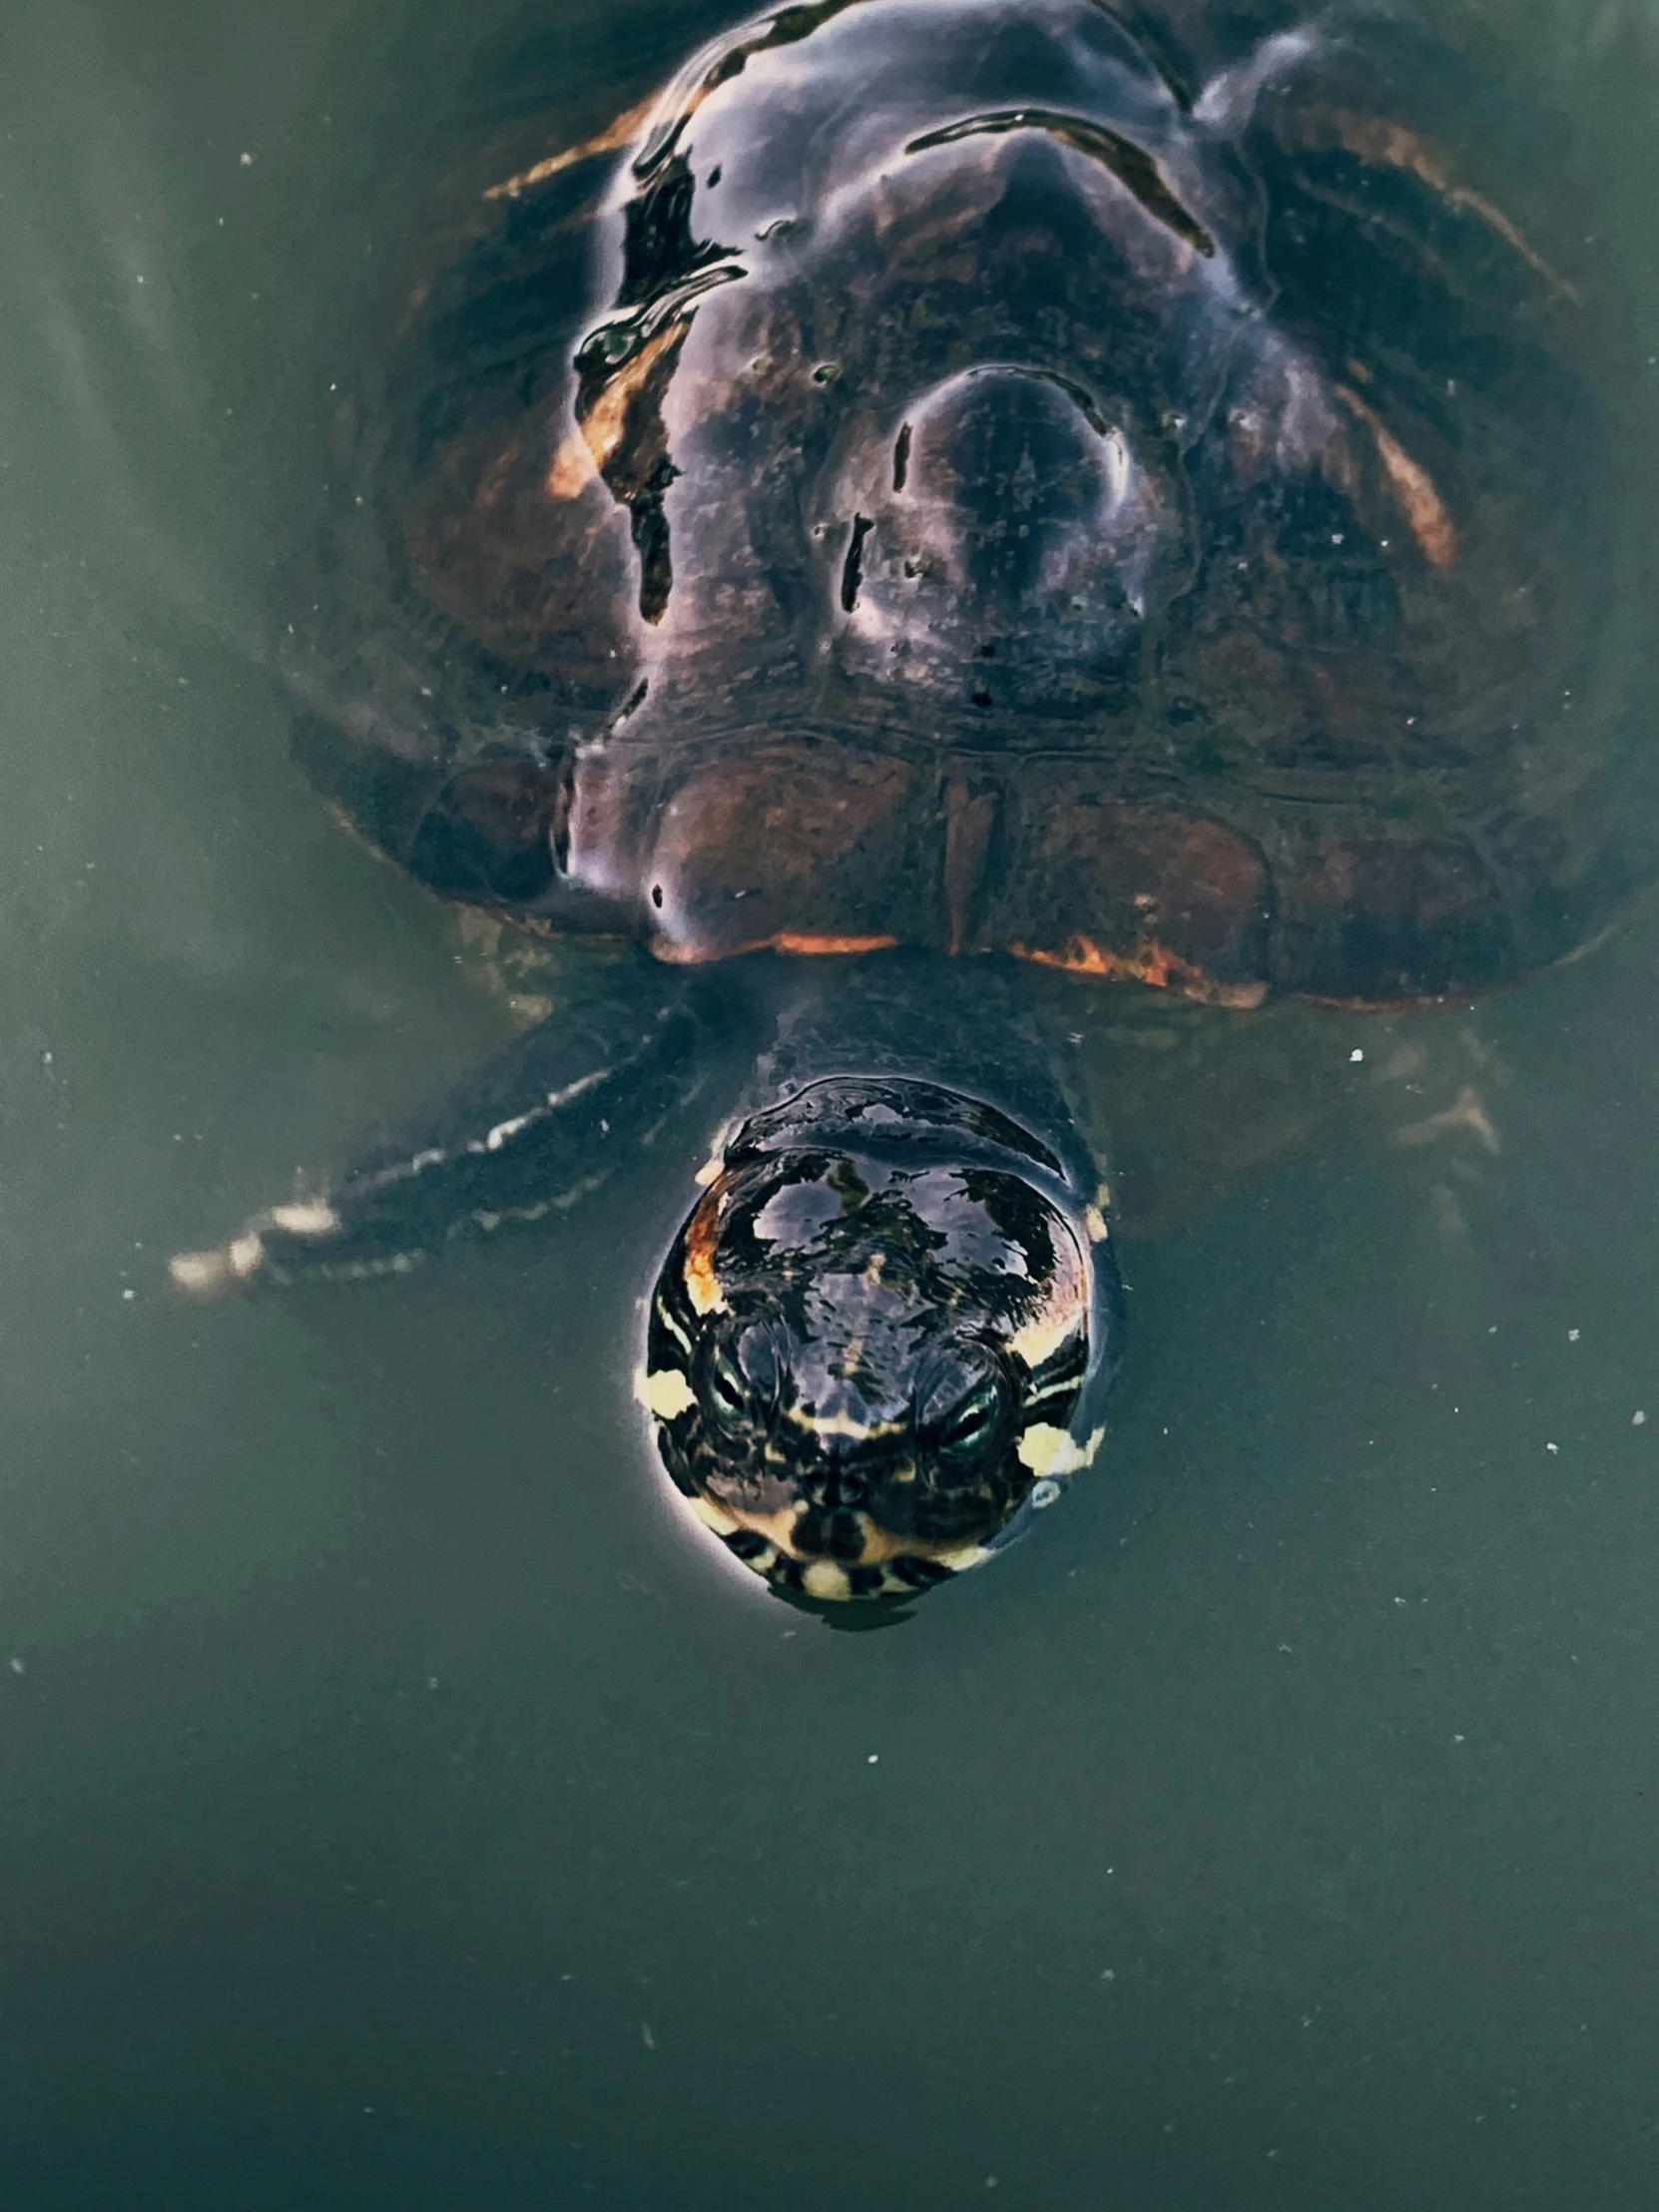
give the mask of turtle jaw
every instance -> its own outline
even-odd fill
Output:
[[[811,1505],[770,1514],[724,1506],[701,1492],[686,1500],[696,1518],[720,1537],[730,1553],[781,1595],[830,1602],[910,1597],[986,1559],[987,1547],[970,1541],[941,1545],[891,1533],[862,1512],[839,1515],[833,1555],[819,1546],[821,1517]]]
[[[948,1494],[918,1497],[913,1441],[906,1433],[876,1439],[854,1457],[839,1449],[844,1435],[820,1436],[809,1424],[786,1423],[748,1451],[737,1452],[701,1403],[677,1390],[666,1390],[661,1370],[638,1377],[637,1394],[656,1419],[660,1453],[679,1503],[742,1564],[784,1598],[832,1601],[911,1597],[987,1560],[1036,1489],[1057,1495],[1057,1485],[1042,1478],[1025,1435],[1005,1436],[993,1462]]]

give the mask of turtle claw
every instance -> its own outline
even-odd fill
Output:
[[[1451,1105],[1420,1120],[1395,1128],[1392,1139],[1396,1144],[1412,1147],[1432,1144],[1442,1137],[1463,1133],[1475,1139],[1489,1155],[1498,1156],[1502,1149],[1501,1137],[1475,1087],[1465,1084]]]
[[[274,1231],[286,1238],[311,1239],[334,1235],[341,1225],[333,1208],[322,1201],[308,1201],[274,1207],[255,1217],[238,1237],[215,1249],[177,1254],[169,1261],[169,1274],[175,1285],[190,1296],[205,1299],[225,1297],[246,1288],[269,1269],[268,1233]]]
[[[264,1242],[257,1232],[249,1232],[219,1248],[173,1255],[168,1264],[169,1276],[176,1286],[190,1296],[204,1300],[224,1297],[248,1286],[264,1265]]]

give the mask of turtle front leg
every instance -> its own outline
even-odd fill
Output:
[[[668,973],[641,958],[623,987],[570,1023],[556,1013],[485,1066],[419,1125],[369,1150],[322,1195],[266,1207],[221,1247],[174,1256],[169,1271],[179,1288],[198,1297],[309,1279],[357,1280],[407,1272],[457,1238],[563,1219],[695,1094],[703,1078],[700,1065],[719,1034],[728,1037],[745,1010],[718,982]]]

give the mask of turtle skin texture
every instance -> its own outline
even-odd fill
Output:
[[[597,136],[494,179],[399,312],[372,397],[356,409],[332,574],[290,642],[309,770],[369,838],[448,895],[564,928],[629,933],[671,962],[905,945],[1019,957],[1245,1006],[1274,990],[1361,1003],[1414,1002],[1500,984],[1582,947],[1654,874],[1655,776],[1621,446],[1617,293],[1588,266],[1585,213],[1559,190],[1564,126],[1491,81],[1481,57],[1400,16],[1338,18],[1174,0],[810,0],[728,31]]]

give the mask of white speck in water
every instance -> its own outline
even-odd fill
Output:
[[[1111,1981],[1115,1979],[1115,1969],[1108,1968],[1102,1970],[1101,1979],[1105,1981]]]
[[[21,1657],[13,1656],[9,1662],[10,1669],[16,1676],[22,1676],[25,1672],[25,1663]]]
[[[1458,1733],[1453,1736],[1452,1740],[1454,1744],[1462,1744],[1465,1740],[1464,1734]]]
[[[429,1691],[435,1691],[439,1686],[439,1679],[435,1676],[428,1676],[426,1679],[426,1686]]]
[[[642,2040],[646,2048],[653,2051],[657,2048],[652,2029],[649,2024],[642,2024]]]
[[[249,151],[243,151],[240,156],[240,166],[251,169],[255,160],[254,154]]]
[[[1579,1341],[1580,1337],[1580,1331],[1575,1328],[1568,1330],[1567,1335],[1569,1343],[1575,1343]]]
[[[877,1764],[879,1755],[872,1754],[867,1757],[867,1763],[871,1765]]]
[[[1546,1442],[1546,1450],[1549,1454],[1558,1455],[1559,1447],[1557,1443],[1553,1442]]]
[[[1636,1426],[1645,1425],[1647,1417],[1644,1409],[1638,1409],[1633,1413],[1631,1425]]]
[[[124,1302],[133,1302],[136,1298],[136,1291],[131,1288],[127,1288],[122,1291],[122,1298]]]
[[[1352,1063],[1358,1063],[1363,1062],[1365,1056],[1363,1048],[1356,1048],[1351,1051],[1350,1059]]]

